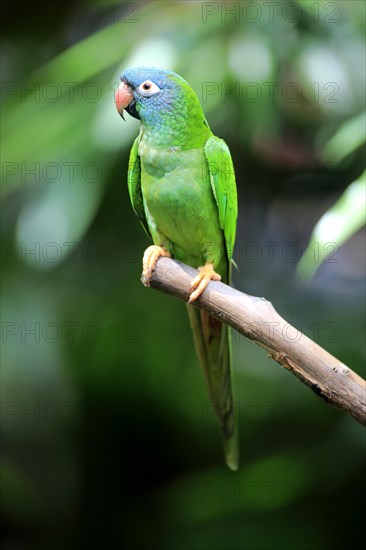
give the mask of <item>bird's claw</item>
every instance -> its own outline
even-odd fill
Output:
[[[212,263],[208,263],[204,266],[198,268],[199,272],[197,276],[192,281],[190,289],[191,293],[188,302],[190,304],[196,300],[203,292],[207,287],[211,280],[219,281],[221,280],[221,276],[215,272]]]
[[[150,282],[152,274],[155,268],[156,263],[159,257],[170,257],[169,252],[164,248],[160,246],[155,245],[151,245],[145,250],[143,258],[143,271],[141,279],[142,283],[146,286],[150,286]]]

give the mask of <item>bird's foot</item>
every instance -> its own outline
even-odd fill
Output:
[[[152,273],[155,268],[156,263],[159,257],[170,257],[169,252],[164,248],[160,246],[152,245],[145,250],[143,258],[143,271],[141,279],[144,286],[150,286],[150,282]]]
[[[206,288],[211,280],[219,281],[221,280],[221,276],[215,272],[212,263],[208,263],[204,266],[198,268],[199,272],[197,276],[193,280],[190,287],[191,292],[188,303],[194,302],[202,293]]]

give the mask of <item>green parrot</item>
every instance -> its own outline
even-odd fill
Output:
[[[232,257],[235,240],[237,215],[237,194],[233,165],[229,149],[224,141],[214,136],[203,113],[198,97],[186,80],[174,72],[152,67],[137,67],[124,70],[115,98],[117,109],[123,118],[124,109],[133,117],[141,121],[140,132],[131,149],[128,172],[128,188],[133,209],[154,244],[148,247],[143,256],[143,279],[147,287],[156,262],[161,255],[171,257],[198,269],[198,274],[192,282],[190,296],[187,307],[197,353],[206,381],[211,402],[220,423],[226,463],[233,471],[238,468],[239,451],[231,379],[231,345],[228,327],[208,314],[191,305],[205,289],[211,280],[221,280],[229,285],[231,279]]]

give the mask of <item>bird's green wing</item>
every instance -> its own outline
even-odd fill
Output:
[[[224,451],[227,465],[234,470],[238,469],[239,454],[237,425],[234,413],[234,401],[232,388],[231,359],[231,337],[227,326],[214,319],[204,312],[188,308],[188,311],[195,341],[197,351],[207,382],[210,398],[220,422],[224,445]],[[207,141],[205,147],[205,155],[207,161],[212,191],[218,208],[219,224],[224,234],[227,256],[228,273],[223,282],[230,283],[231,263],[236,233],[237,209],[237,196],[234,169],[229,149],[222,139],[212,136]]]
[[[231,263],[235,241],[238,209],[237,202],[237,195],[233,163],[229,149],[224,140],[223,140],[212,135],[207,141],[205,147],[205,153],[208,164],[212,189],[218,208],[220,226],[224,233],[228,260]]]
[[[128,169],[128,188],[131,202],[134,212],[138,217],[146,233],[150,238],[150,233],[145,212],[141,187],[141,164],[138,152],[139,137],[137,137],[134,142],[130,153]]]

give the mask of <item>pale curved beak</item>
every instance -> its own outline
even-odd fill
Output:
[[[123,112],[126,107],[132,102],[133,96],[131,88],[125,82],[121,82],[116,92],[115,97],[115,101],[117,110],[124,120]]]

